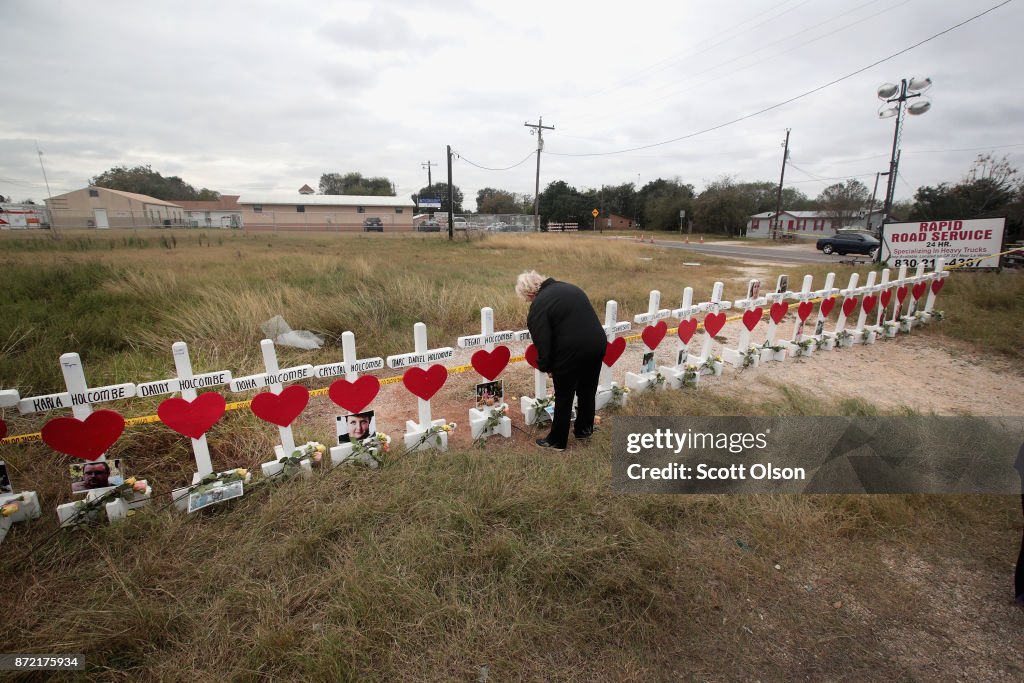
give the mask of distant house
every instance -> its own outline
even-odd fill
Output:
[[[638,227],[636,221],[613,213],[597,217],[597,229],[620,230],[631,230]]]
[[[186,225],[190,227],[207,228],[242,228],[242,208],[238,203],[239,195],[221,195],[220,199],[213,201],[181,201],[177,202],[185,211]]]
[[[92,186],[56,196],[46,200],[52,225],[59,228],[98,228],[167,227],[184,225],[185,211],[179,204],[144,195],[99,187]]]
[[[839,226],[838,221],[821,212],[813,211],[782,211],[778,226],[779,235],[788,235],[800,237],[816,237],[833,235]],[[746,228],[748,237],[765,238],[771,238],[773,224],[776,214],[773,210],[750,216]]]
[[[264,193],[240,196],[237,201],[241,209],[241,220],[246,230],[263,231],[322,231],[355,232],[363,230],[364,222],[367,218],[380,218],[385,231],[412,232],[415,206],[411,199],[385,196],[323,195]]]

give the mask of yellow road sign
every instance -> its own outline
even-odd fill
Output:
[[[595,217],[596,218],[599,214],[600,213],[598,209],[594,209],[592,212],[593,217]]]

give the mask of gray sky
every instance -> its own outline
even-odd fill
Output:
[[[911,76],[931,76],[931,112],[906,119],[897,199],[910,198],[916,187],[961,179],[978,153],[992,151],[1020,167],[1024,146],[1024,98],[1018,61],[1024,1],[1016,0],[938,38],[794,102],[709,133],[639,151],[599,156],[568,156],[625,150],[685,136],[767,108],[857,71],[999,4],[1003,0],[738,0],[606,3],[526,0],[511,2],[399,0],[340,2],[49,0],[4,0],[1,15],[5,30],[0,45],[0,194],[40,200],[47,196],[34,146],[38,140],[53,194],[84,187],[89,178],[116,165],[151,164],[156,171],[225,193],[295,190],[305,182],[316,188],[321,173],[354,171],[392,179],[405,196],[427,184],[422,162],[432,160],[434,180],[445,180],[445,145],[455,149],[454,178],[472,208],[477,190],[486,186],[533,194],[536,140],[522,124],[543,115],[546,131],[540,187],[560,178],[579,188],[678,177],[698,188],[726,174],[742,181],[778,180],[785,128],[791,128],[791,162],[785,182],[813,197],[838,178],[857,176],[870,188],[876,171],[887,170],[895,119],[878,120],[877,86]],[[506,167],[527,160],[509,171],[493,172],[471,166]]]

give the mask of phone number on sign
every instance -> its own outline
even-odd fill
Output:
[[[893,267],[905,266],[909,268],[914,268],[918,267],[919,263],[923,263],[924,267],[934,269],[936,265],[936,258],[925,258],[923,259],[895,259],[892,263]],[[944,266],[948,267],[967,263],[972,259],[959,258],[945,259]]]
[[[44,656],[22,655],[0,655],[0,670],[15,671],[42,670],[72,670],[85,668],[85,660],[83,655],[64,655]]]

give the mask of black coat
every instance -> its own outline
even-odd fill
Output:
[[[529,310],[527,325],[538,354],[537,364],[539,371],[557,374],[576,372],[593,364],[604,357],[607,341],[606,333],[586,294],[578,286],[548,278],[542,284]]]

